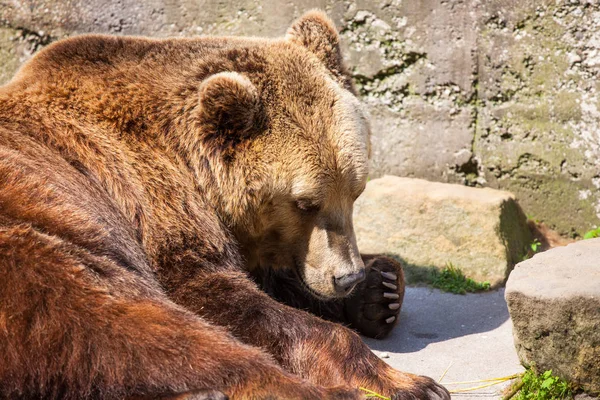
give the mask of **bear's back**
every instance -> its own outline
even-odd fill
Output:
[[[145,37],[96,35],[82,35],[59,41],[48,46],[39,52],[18,71],[13,81],[34,78],[38,80],[65,78],[71,75],[84,76],[98,76],[104,72],[116,69],[124,69],[142,65],[151,69],[156,68],[163,71],[169,67],[181,72],[192,64],[219,64],[223,62],[223,55],[231,50],[237,53],[256,49],[269,41],[265,39],[226,37],[209,37],[154,39]]]

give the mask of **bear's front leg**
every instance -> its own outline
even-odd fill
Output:
[[[338,386],[353,388],[365,387],[396,399],[450,399],[448,392],[430,378],[403,373],[392,368],[373,354],[356,333],[338,324],[326,321],[305,312],[279,303],[265,294],[241,271],[232,270],[211,272],[199,269],[192,277],[188,268],[187,279],[164,283],[173,299],[213,323],[227,327],[234,336],[246,343],[259,347],[273,355],[283,368],[308,380],[312,383],[327,387]]]
[[[395,400],[416,399],[450,400],[450,394],[446,389],[430,378],[397,371],[373,354],[356,333],[340,325],[322,320],[322,324],[317,328],[313,327],[298,341],[299,345],[291,350],[282,364],[287,369],[314,383],[324,384],[334,377],[343,381],[350,387],[361,387],[371,390]]]
[[[355,288],[347,299],[320,300],[310,293],[301,282],[301,278],[292,271],[279,271],[271,270],[256,272],[254,277],[264,291],[276,300],[293,307],[309,311],[317,316],[346,325],[366,336],[379,339],[387,336],[397,324],[405,290],[405,283],[402,265],[393,259],[385,256],[377,255],[361,255],[366,268],[366,279]]]
[[[405,291],[405,283],[403,270],[400,263],[388,257],[377,255],[361,255],[365,265],[367,273],[366,279],[358,285],[349,298],[344,299],[344,316],[350,326],[366,336],[376,338],[382,338],[388,335],[397,323]]]

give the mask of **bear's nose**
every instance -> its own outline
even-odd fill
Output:
[[[364,268],[358,272],[344,275],[339,277],[335,277],[334,280],[336,288],[338,291],[346,293],[350,291],[355,285],[361,282],[365,279],[366,274]]]

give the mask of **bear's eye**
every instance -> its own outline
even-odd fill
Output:
[[[321,208],[320,204],[313,200],[309,199],[299,199],[295,201],[295,206],[300,210],[306,213],[317,213]]]

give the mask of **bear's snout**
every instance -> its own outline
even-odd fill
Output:
[[[363,268],[358,271],[358,272],[346,274],[335,278],[334,279],[335,288],[338,293],[344,294],[348,294],[354,287],[365,279],[366,275],[365,269]]]

